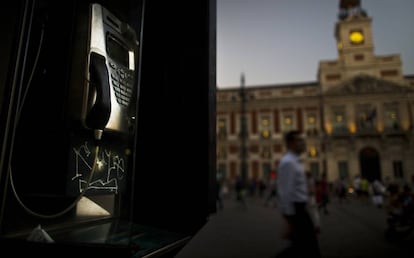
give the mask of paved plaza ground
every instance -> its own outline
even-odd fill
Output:
[[[230,196],[224,200],[224,209],[212,215],[208,222],[176,256],[178,258],[272,258],[288,244],[282,237],[283,223],[277,205],[271,205],[265,206],[263,199],[256,197],[247,198],[247,209]],[[324,258],[414,258],[414,233],[407,239],[399,243],[388,243],[384,237],[384,230],[386,226],[386,212],[376,207],[368,200],[351,199],[346,203],[340,203],[334,197],[329,205],[329,215],[321,214],[321,232],[319,239],[322,254]]]

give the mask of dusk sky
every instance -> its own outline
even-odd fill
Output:
[[[241,73],[245,74],[246,87],[290,83],[313,82],[317,81],[317,73],[319,61],[337,59],[336,41],[334,34],[335,24],[338,20],[339,0],[217,0],[217,84],[219,89],[239,87]],[[403,64],[403,75],[414,75],[414,0],[361,0],[361,6],[372,19],[372,26],[374,42],[374,54],[381,55],[400,54]]]

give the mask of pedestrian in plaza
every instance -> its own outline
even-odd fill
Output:
[[[326,172],[323,172],[321,178],[318,183],[317,185],[317,189],[316,202],[317,200],[319,210],[323,211],[324,214],[327,215],[329,214],[328,207],[329,199],[329,185],[327,180],[327,176]]]
[[[382,208],[383,206],[384,200],[384,195],[386,191],[386,189],[385,187],[379,179],[375,179],[371,185],[372,189],[371,191],[372,193],[372,200],[373,204],[379,208]]]
[[[219,178],[217,178],[216,181],[217,182],[216,189],[216,197],[217,205],[219,210],[223,210],[224,209],[223,196],[223,180]]]
[[[338,198],[340,204],[346,202],[347,200],[347,186],[345,178],[342,175],[338,180],[335,185],[335,191]]]
[[[321,257],[319,245],[314,224],[307,208],[309,197],[307,181],[305,173],[303,161],[300,156],[305,151],[306,147],[305,142],[301,135],[301,131],[293,130],[286,133],[285,140],[287,151],[283,156],[279,164],[277,185],[279,200],[279,206],[281,213],[287,224],[287,232],[286,236],[290,241],[291,245],[286,249],[277,255],[277,257],[302,257],[310,258]]]
[[[357,198],[360,198],[362,196],[361,187],[361,179],[360,175],[356,175],[354,178],[353,183],[354,191],[356,195]]]
[[[263,179],[259,179],[258,183],[259,193],[259,197],[262,198],[263,198],[263,196],[267,186],[266,185]]]
[[[277,205],[277,189],[276,178],[271,178],[268,185],[268,194],[265,201],[265,206],[268,206],[269,204],[273,204],[273,207],[276,207]]]
[[[242,177],[240,176],[239,175],[236,179],[235,185],[236,197],[236,201],[241,204],[241,205],[243,208],[247,208],[246,197],[247,193],[246,184]]]
[[[309,170],[306,173],[307,183],[308,185],[309,201],[308,205],[310,214],[312,218],[315,228],[316,233],[320,234],[320,219],[319,210],[316,201],[316,183],[312,174]]]
[[[362,176],[361,179],[360,186],[362,198],[365,200],[368,200],[369,194],[369,190],[370,184],[368,180],[365,176]]]

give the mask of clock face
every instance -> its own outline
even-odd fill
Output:
[[[354,31],[350,33],[349,38],[351,42],[355,44],[359,44],[363,42],[364,40],[364,34],[363,36],[362,32],[358,31]]]

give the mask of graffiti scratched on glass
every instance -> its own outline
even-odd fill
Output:
[[[75,160],[74,175],[71,180],[77,182],[79,193],[90,189],[97,190],[108,191],[118,193],[119,189],[120,183],[125,177],[125,161],[121,156],[114,152],[104,148],[98,153],[98,157],[96,170],[90,183],[88,185],[88,180],[93,166],[94,156],[95,154],[88,148],[88,142],[86,142],[77,148],[73,147],[73,153]]]

